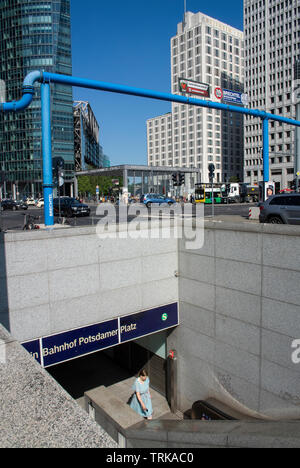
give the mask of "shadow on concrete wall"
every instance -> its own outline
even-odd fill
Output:
[[[47,369],[49,373],[75,400],[83,397],[85,392],[101,386],[108,387],[112,386],[118,382],[125,380],[134,375],[117,365],[104,351],[82,357],[78,359],[61,364]],[[129,393],[131,389],[129,386]]]
[[[9,312],[8,301],[7,278],[6,266],[5,245],[4,238],[5,240],[5,234],[0,231],[0,322],[9,332],[10,330]]]

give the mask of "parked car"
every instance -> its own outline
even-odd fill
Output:
[[[1,209],[4,211],[9,210],[13,211],[22,210],[27,210],[28,208],[28,207],[25,203],[21,201],[17,201],[11,200],[7,199],[9,200],[3,200],[1,203]]]
[[[59,202],[59,198],[54,199],[54,215],[59,217],[59,203],[60,203],[60,212],[62,217],[86,216],[90,216],[90,209],[87,205],[80,202],[74,198],[70,198],[62,197]]]
[[[42,198],[38,200],[36,204],[37,209],[38,208],[40,208],[44,207],[44,199]]]
[[[27,198],[26,202],[27,206],[36,206],[36,201],[32,198]]]
[[[281,194],[275,195],[271,197],[265,202],[260,204],[260,223],[281,224],[295,224],[300,225],[300,193],[294,193],[292,194]]]
[[[152,204],[159,204],[159,205],[163,204],[167,204],[170,206],[176,203],[176,201],[174,199],[160,195],[156,194],[147,194],[141,196],[140,202],[147,206],[148,209]]]
[[[22,201],[18,201],[14,202],[17,204],[17,210],[24,210],[24,211],[28,210],[28,206],[27,205],[24,201],[20,200]]]

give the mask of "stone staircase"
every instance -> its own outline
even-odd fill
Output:
[[[85,400],[92,402],[103,411],[115,419],[122,428],[127,428],[143,420],[141,416],[137,414],[129,407],[128,403],[129,399],[133,392],[132,388],[135,382],[135,377],[130,377],[126,379],[115,383],[107,387],[103,386],[90,390],[85,393]],[[152,399],[153,411],[154,409],[153,419],[181,419],[179,415],[175,415],[171,413],[170,408],[164,396],[152,389],[150,389]],[[87,411],[87,402],[84,407]]]

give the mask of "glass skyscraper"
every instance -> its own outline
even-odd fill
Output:
[[[5,83],[6,93],[6,101],[19,100],[22,93],[22,84],[25,77],[32,70],[42,70],[54,73],[72,75],[70,8],[70,0],[0,0],[0,80]],[[0,169],[5,169],[7,181],[5,188],[5,196],[42,196],[43,191],[42,184],[41,116],[40,91],[40,85],[36,84],[36,96],[29,109],[19,114],[6,114],[0,116]],[[60,85],[51,85],[52,137],[53,157],[61,156],[65,159],[66,193],[69,192],[74,172],[74,131],[72,87]]]

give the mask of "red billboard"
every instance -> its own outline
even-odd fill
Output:
[[[210,85],[208,84],[198,82],[181,78],[179,80],[179,88],[182,93],[187,94],[197,95],[206,98],[210,98],[211,91],[210,90]]]

